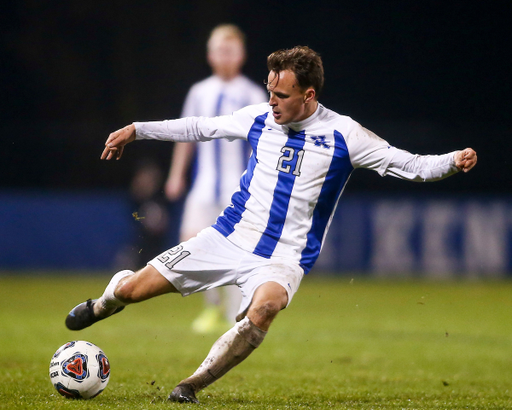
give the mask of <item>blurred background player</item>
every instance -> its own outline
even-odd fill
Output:
[[[180,233],[180,241],[185,241],[193,237],[204,228],[213,224],[225,207],[239,183],[240,177],[245,169],[250,153],[249,145],[243,140],[228,141],[218,139],[197,144],[175,143],[168,179],[165,186],[166,197],[171,201],[177,200],[184,195],[188,187],[188,177],[191,165],[194,159],[193,182],[185,202]],[[246,59],[245,36],[237,26],[230,24],[224,24],[213,28],[207,44],[207,60],[212,70],[211,76],[193,85],[187,95],[181,117],[200,116],[210,117],[229,114],[248,105],[267,101],[267,95],[263,88],[250,80],[240,72]],[[234,323],[241,299],[240,290],[235,286],[229,286],[222,289],[214,289],[204,293],[206,308],[192,324],[192,329],[199,333],[213,332]]]
[[[134,237],[130,239],[130,244],[124,247],[116,256],[116,266],[128,266],[134,268],[144,266],[147,259],[158,255],[166,244],[169,220],[169,209],[163,190],[165,174],[162,167],[155,159],[148,157],[143,159],[135,165],[133,177],[130,184],[130,194],[131,224],[134,228]]]

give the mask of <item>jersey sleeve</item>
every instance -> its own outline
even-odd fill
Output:
[[[346,140],[351,162],[354,168],[364,168],[374,170],[378,172],[382,177],[384,175],[393,155],[391,151],[392,147],[383,139],[355,122],[354,128],[350,131]]]
[[[140,140],[144,139],[155,140],[181,142],[188,142],[207,141],[220,138],[224,138],[231,141],[237,139],[247,139],[247,135],[255,117],[254,113],[260,112],[265,104],[246,107],[233,113],[234,114],[215,117],[188,117],[179,119],[147,122],[134,122],[136,130],[136,139]]]
[[[440,155],[422,155],[412,154],[404,150],[393,148],[393,155],[383,175],[389,175],[403,179],[418,182],[427,182],[441,180],[460,171],[455,165],[454,156],[457,151],[452,152]]]
[[[418,182],[436,181],[445,178],[458,172],[459,170],[455,165],[454,157],[455,152],[439,155],[423,155],[413,154],[407,151],[399,149],[388,144],[389,143],[372,132],[357,124],[355,128],[349,135],[348,144],[347,144],[352,164],[356,168],[365,168],[375,170],[382,176],[390,175],[401,179]]]

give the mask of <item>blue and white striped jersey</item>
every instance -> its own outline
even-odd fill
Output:
[[[381,176],[390,175],[414,181],[429,181],[441,179],[458,171],[454,164],[453,153],[429,156],[415,155],[393,147],[349,117],[340,115],[320,105],[315,113],[304,121],[283,126],[275,123],[270,105],[265,103],[246,107],[230,115],[212,118],[194,117],[157,122],[135,123],[137,139],[153,139],[179,141],[201,141],[219,138],[248,140],[252,148],[252,152],[247,169],[242,176],[238,190],[232,195],[230,204],[218,218],[213,227],[239,247],[266,258],[282,258],[294,260],[300,264],[306,273],[312,268],[319,254],[339,199],[352,171],[356,168],[367,168],[377,171]]]

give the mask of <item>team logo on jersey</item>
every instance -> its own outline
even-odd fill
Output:
[[[327,149],[331,148],[327,140],[326,142],[326,136],[311,136],[311,138],[314,142],[314,145],[319,147],[323,147],[323,148]]]

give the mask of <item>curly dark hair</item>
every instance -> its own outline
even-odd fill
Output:
[[[267,59],[267,66],[269,70],[278,73],[284,70],[290,70],[295,74],[297,81],[302,90],[312,87],[315,91],[317,99],[324,85],[324,73],[322,60],[319,54],[307,46],[297,46],[290,49],[284,49],[276,51],[269,55]]]

